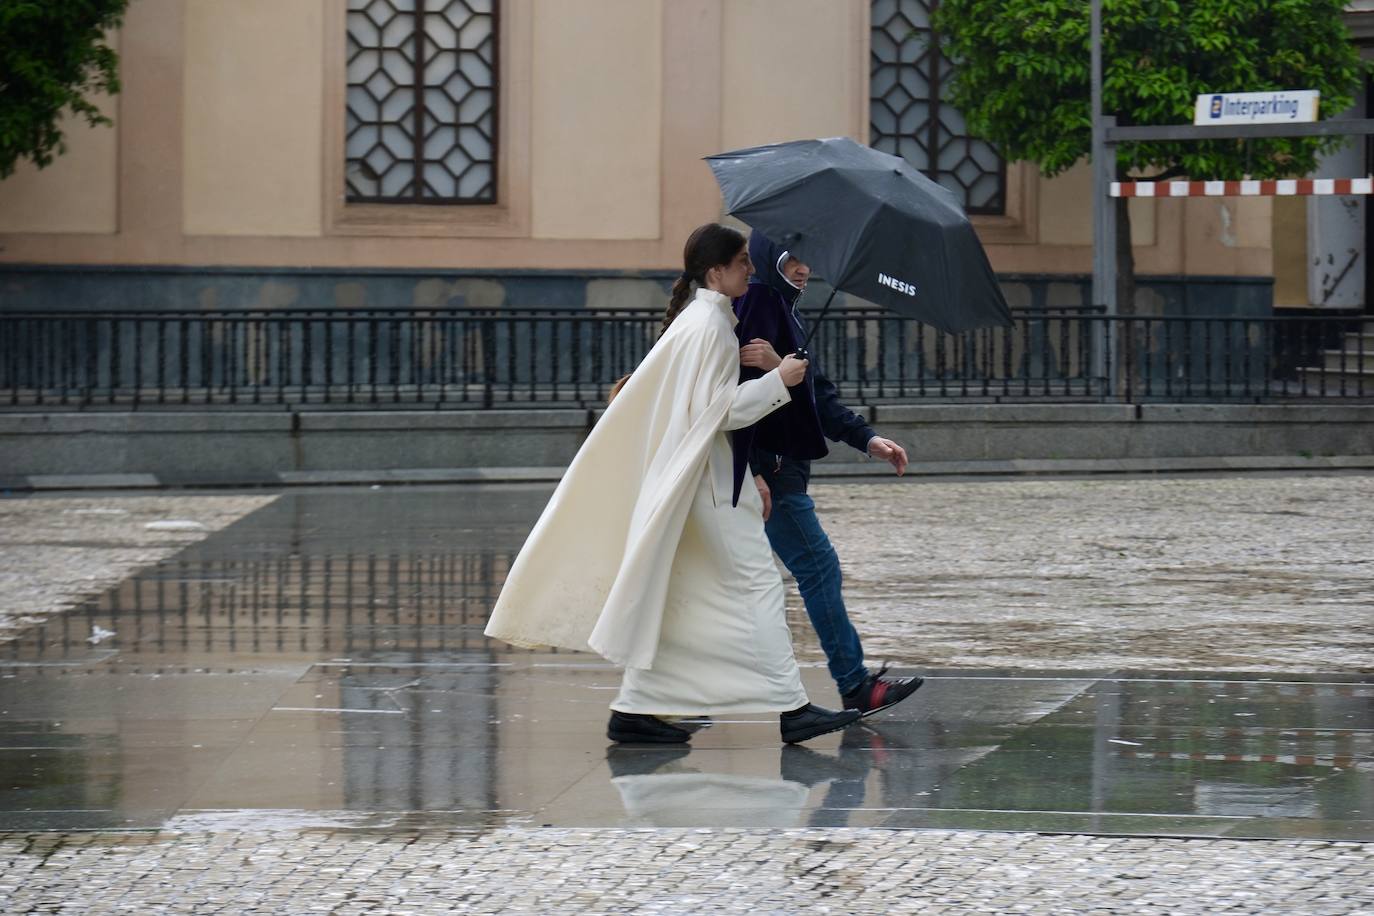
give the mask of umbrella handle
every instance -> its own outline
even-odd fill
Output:
[[[833,286],[821,311],[813,321],[805,339],[794,355],[799,359],[809,359],[808,347],[811,340],[819,326],[821,319],[823,319],[829,309],[837,291]]]

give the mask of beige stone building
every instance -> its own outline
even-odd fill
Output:
[[[1086,304],[1091,238],[1089,172],[1084,166],[1051,181],[962,135],[962,119],[939,98],[948,67],[921,50],[930,0],[134,0],[117,40],[125,89],[104,103],[115,128],[69,127],[69,152],[45,171],[26,168],[0,184],[0,308],[336,307],[466,304],[588,306],[658,303],[690,228],[720,216],[721,200],[702,157],[721,150],[796,138],[845,134],[902,153],[963,195],[1014,305]],[[1272,306],[1308,306],[1309,201],[1187,199],[1132,202],[1136,264],[1165,308],[1255,314]]]

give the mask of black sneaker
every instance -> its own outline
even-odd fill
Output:
[[[651,715],[625,713],[612,710],[607,729],[607,736],[610,740],[621,743],[648,744],[675,744],[687,742],[691,734],[687,729],[680,728]]]
[[[917,690],[924,682],[920,676],[900,677],[885,677],[888,667],[885,663],[876,674],[870,674],[858,688],[850,693],[843,695],[842,700],[845,709],[859,711],[862,716],[866,717],[886,709],[905,699]]]
[[[833,711],[808,703],[805,707],[780,715],[780,729],[782,740],[789,744],[805,741],[824,734],[838,730],[860,719],[860,713],[855,710]]]

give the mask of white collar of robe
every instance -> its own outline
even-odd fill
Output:
[[[698,287],[695,298],[715,307],[729,320],[731,328],[735,327],[739,320],[734,311],[732,299],[724,294],[705,287]]]
[[[698,287],[695,298],[702,300],[714,306],[728,311],[733,315],[733,308],[731,298],[721,293],[705,287]]]

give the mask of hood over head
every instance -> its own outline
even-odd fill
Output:
[[[789,305],[795,302],[802,291],[790,283],[781,272],[781,268],[788,256],[788,251],[782,246],[774,242],[756,228],[750,235],[748,246],[749,257],[754,266],[755,273],[749,282],[766,284],[781,295]]]

